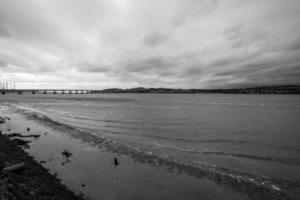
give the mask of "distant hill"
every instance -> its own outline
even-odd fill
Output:
[[[300,94],[300,85],[287,85],[283,86],[269,86],[255,87],[247,88],[225,89],[184,89],[162,88],[146,88],[142,87],[126,89],[114,88],[101,90],[100,92],[105,93],[197,93],[212,94],[216,93],[227,94]]]

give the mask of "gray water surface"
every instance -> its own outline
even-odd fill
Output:
[[[63,95],[57,94],[37,95],[25,94],[23,95],[7,95],[0,97],[0,102],[13,104],[19,109],[26,109],[27,111],[38,112],[56,121],[89,133],[93,135],[109,138],[128,146],[128,148],[139,149],[150,154],[157,155],[181,163],[186,163],[195,166],[207,165],[225,169],[233,174],[237,172],[274,179],[278,182],[287,183],[293,187],[300,187],[300,96],[296,95],[235,95],[213,94],[131,94]]]

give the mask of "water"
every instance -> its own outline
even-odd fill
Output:
[[[6,95],[0,97],[0,102],[12,105],[17,111],[33,118],[51,119],[53,126],[62,125],[86,133],[75,137],[87,138],[86,134],[92,135],[92,140],[98,137],[109,139],[112,143],[120,146],[125,149],[141,151],[149,155],[174,162],[201,168],[205,167],[212,168],[221,173],[228,173],[235,177],[244,176],[261,184],[267,181],[276,189],[285,189],[299,196],[300,174],[300,96],[296,95],[237,95],[209,94],[112,94],[84,95],[26,95]]]

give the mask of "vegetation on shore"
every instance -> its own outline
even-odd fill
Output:
[[[300,86],[297,86],[290,85],[286,86],[276,86],[256,87],[248,88],[226,89],[184,89],[162,88],[144,88],[142,87],[127,89],[114,88],[101,90],[102,93],[196,93],[213,94],[217,93],[226,94],[300,94]]]

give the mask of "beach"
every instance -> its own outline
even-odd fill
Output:
[[[20,148],[14,141],[10,141],[7,136],[4,136],[0,130],[0,200],[16,200],[20,199],[27,200],[42,200],[46,199],[75,200],[82,200],[83,198],[76,195],[61,184],[59,179],[50,173],[29,155]],[[22,167],[18,169],[13,169],[12,166],[17,166],[18,165]]]
[[[195,160],[194,153],[174,154],[170,156],[172,152],[164,151],[165,155],[155,146],[163,144],[161,140],[153,147],[153,140],[131,140],[138,144],[127,143],[122,134],[120,138],[116,138],[116,133],[110,136],[104,131],[100,134],[80,121],[63,121],[68,119],[74,119],[74,115],[70,117],[71,111],[64,120],[55,114],[52,103],[54,99],[65,107],[64,114],[68,109],[68,105],[74,106],[74,102],[82,105],[87,102],[88,106],[96,101],[99,105],[104,104],[106,109],[113,109],[112,104],[116,106],[120,113],[120,104],[133,102],[133,96],[103,96],[95,100],[94,97],[61,97],[64,95],[49,95],[45,97],[26,97],[20,100],[13,97],[2,101],[1,108],[1,115],[10,119],[0,126],[2,132],[6,135],[18,133],[23,136],[40,135],[36,138],[24,137],[18,137],[29,142],[27,146],[23,146],[24,150],[53,175],[61,179],[61,183],[66,185],[68,189],[89,199],[212,199],[296,199],[299,187],[296,180],[284,180],[280,177],[274,178],[260,175],[253,168],[251,173],[244,168],[228,168],[229,163],[222,161],[220,157],[228,158],[236,161],[243,154],[223,152],[215,151],[213,156],[218,155],[217,159],[209,156],[213,153],[203,153],[206,157],[207,162],[203,162],[202,157],[197,158],[202,162],[193,164],[190,160]],[[262,159],[266,168],[271,163],[279,163],[268,169],[277,170],[275,166],[286,167],[284,163],[289,163],[289,167],[297,169],[297,159],[291,160],[280,158],[259,157],[249,156],[242,159]],[[127,116],[128,123],[133,130],[140,125],[134,125],[133,116]],[[40,108],[46,103],[51,106],[52,113]],[[36,107],[28,106],[26,98],[33,102]],[[137,108],[142,105],[146,107],[145,103],[137,104],[135,98],[134,102]],[[87,113],[81,112],[75,118],[83,117]],[[178,142],[173,144],[182,147],[187,144]],[[93,121],[94,125],[99,125],[99,121]],[[107,121],[113,120],[107,116]],[[67,157],[64,152],[70,152]],[[104,112],[103,106],[99,111]],[[128,129],[123,123],[124,130]],[[72,126],[75,122],[79,126]],[[133,135],[126,135],[131,139]],[[186,124],[180,124],[181,128]],[[144,145],[147,141],[150,145]],[[219,164],[217,166],[209,163]],[[150,120],[150,124],[155,122]],[[293,177],[297,180],[297,176]]]

